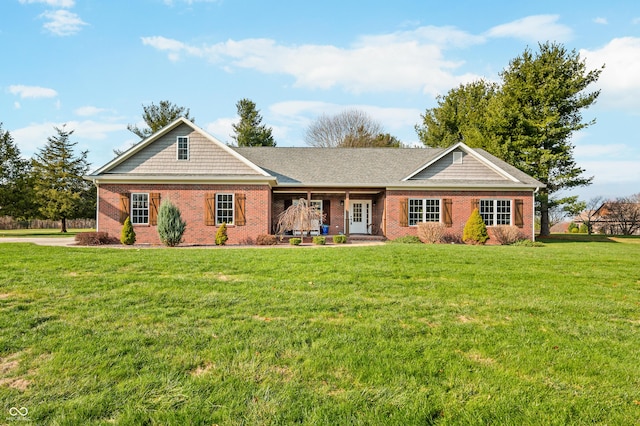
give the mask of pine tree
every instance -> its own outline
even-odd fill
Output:
[[[37,215],[37,206],[35,202],[35,197],[33,193],[33,184],[30,171],[30,163],[21,157],[19,149],[15,143],[9,131],[3,131],[2,126],[0,122],[0,216],[9,216],[19,219],[27,219]]]
[[[34,191],[36,195],[40,214],[47,219],[61,221],[61,232],[67,232],[66,220],[86,216],[89,211],[95,212],[96,196],[95,191],[88,181],[84,180],[83,176],[89,171],[89,164],[87,160],[88,151],[81,152],[79,156],[74,156],[74,147],[78,144],[69,140],[74,130],[66,131],[64,125],[62,129],[55,127],[57,135],[48,138],[48,143],[37,153],[32,161],[32,167],[34,183]]]
[[[237,110],[240,120],[237,124],[232,125],[235,133],[232,137],[240,147],[255,146],[268,146],[275,147],[276,143],[273,138],[272,133],[272,129],[262,124],[262,118],[253,101],[245,98],[241,100],[236,104]]]
[[[162,201],[158,211],[158,215],[157,230],[162,243],[170,247],[176,246],[182,242],[182,238],[186,228],[186,222],[182,220],[180,211],[174,204],[169,201]]]

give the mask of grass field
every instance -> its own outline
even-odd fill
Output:
[[[333,424],[458,424],[462,425],[509,424],[640,424],[640,246],[635,239],[552,239],[543,247],[482,247],[458,245],[395,245],[309,249],[129,249],[48,247],[0,243],[0,425],[22,417],[10,408],[28,408],[25,419],[37,424],[165,424]]]
[[[61,233],[59,229],[17,229],[13,230],[0,230],[0,237],[71,237],[69,238],[75,237],[75,235],[81,232],[88,232],[92,231],[95,232],[95,229],[68,229],[66,233]]]

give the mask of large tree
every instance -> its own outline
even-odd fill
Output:
[[[195,123],[195,118],[190,116],[190,109],[178,106],[164,99],[157,105],[153,103],[149,105],[143,105],[143,113],[142,117],[148,127],[144,128],[140,128],[136,125],[128,124],[126,128],[144,140],[148,137],[169,124],[178,118],[183,117]]]
[[[236,105],[237,109],[237,113],[240,118],[239,122],[232,125],[233,129],[235,133],[232,137],[240,147],[255,146],[268,146],[275,147],[276,143],[272,135],[272,129],[261,123],[262,119],[260,112],[253,101],[245,98],[238,101]]]
[[[34,201],[30,176],[30,164],[28,160],[22,158],[18,147],[10,133],[2,129],[2,123],[0,123],[0,216],[10,216],[19,219],[27,219],[33,217],[36,213],[36,205]]]
[[[520,56],[512,60],[507,68],[500,74],[501,82],[494,92],[486,91],[488,98],[480,97],[475,105],[485,122],[473,126],[478,131],[460,130],[462,119],[449,129],[439,118],[451,116],[443,111],[447,102],[439,101],[440,105],[423,116],[423,127],[417,127],[419,138],[428,144],[439,138],[451,144],[461,139],[455,135],[474,134],[478,137],[461,138],[472,146],[482,147],[544,183],[547,188],[541,188],[537,196],[541,225],[541,235],[549,235],[549,205],[553,194],[561,190],[590,184],[593,178],[584,176],[584,170],[575,163],[571,137],[575,132],[594,124],[595,120],[583,121],[582,112],[596,101],[600,91],[586,92],[588,86],[597,81],[603,68],[588,71],[584,61],[575,50],[569,51],[560,44],[547,42],[539,45],[539,51],[535,53],[528,49]],[[472,84],[452,93],[457,96],[468,92],[474,93]]]
[[[401,147],[401,143],[398,139],[383,131],[381,124],[374,120],[364,111],[353,109],[344,111],[332,116],[323,114],[308,126],[305,135],[305,142],[309,145],[315,147],[331,148],[338,147],[344,148],[349,147]]]
[[[75,155],[74,148],[78,143],[70,140],[73,130],[67,131],[64,126],[60,128],[55,127],[56,135],[48,138],[47,144],[36,153],[32,163],[32,168],[34,179],[34,189],[42,216],[48,219],[61,221],[61,232],[67,232],[66,220],[81,217],[87,217],[88,212],[95,212],[96,197],[94,187],[82,177],[89,171],[89,164],[87,160],[88,151],[82,151],[79,155]]]

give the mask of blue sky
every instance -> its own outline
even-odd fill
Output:
[[[595,178],[593,186],[572,191],[585,199],[598,195],[607,197],[624,196],[640,192],[640,136],[635,127],[640,118],[640,1],[541,1],[521,3],[512,1],[356,1],[150,0],[3,0],[0,9],[0,48],[5,57],[0,73],[0,120],[11,133],[25,157],[31,157],[55,132],[53,126],[72,128],[79,149],[87,149],[94,169],[113,159],[113,148],[126,148],[137,139],[126,127],[128,123],[141,125],[142,106],[165,100],[189,108],[198,125],[224,142],[231,142],[231,124],[237,121],[235,102],[243,98],[253,99],[280,146],[304,146],[304,129],[318,116],[355,108],[366,112],[382,124],[385,130],[409,145],[419,143],[414,128],[425,109],[435,106],[437,95],[478,78],[497,80],[499,72],[528,47],[536,51],[538,42],[555,41],[578,51],[591,69],[606,65],[596,88],[603,90],[597,104],[584,112],[585,120],[597,119],[597,123],[574,136],[575,160]]]

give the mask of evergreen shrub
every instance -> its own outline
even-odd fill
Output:
[[[226,223],[223,222],[219,227],[216,233],[216,245],[225,245],[227,240],[228,240]]]
[[[334,244],[345,244],[347,241],[347,236],[345,235],[334,235],[332,238]]]
[[[291,238],[289,239],[289,243],[290,245],[294,245],[296,246],[301,244],[302,240],[301,238]]]
[[[486,226],[477,208],[475,208],[466,223],[463,232],[463,241],[468,244],[483,244],[489,239]]]
[[[124,223],[121,233],[120,242],[124,245],[131,245],[135,244],[136,239],[136,235],[131,223],[130,218],[131,217],[127,217]]]
[[[326,238],[323,236],[314,236],[312,240],[314,245],[325,245],[326,241]]]
[[[167,246],[172,247],[177,246],[182,240],[183,235],[186,229],[186,222],[182,220],[180,211],[174,204],[169,201],[162,201],[158,211],[158,216],[157,229],[161,242]]]

